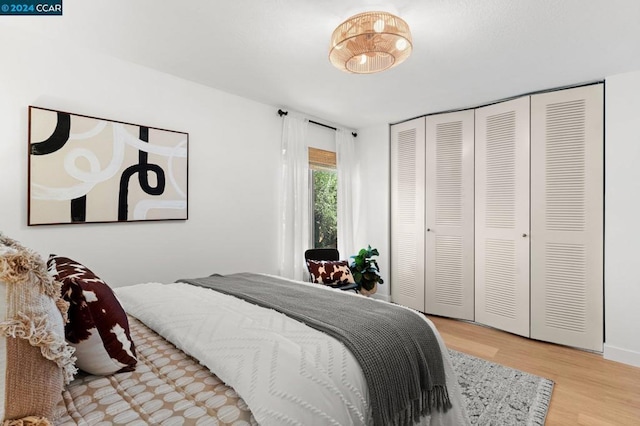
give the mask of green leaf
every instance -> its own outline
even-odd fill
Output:
[[[376,261],[374,260],[371,261],[373,265],[374,265],[376,270],[379,271],[379,267]]]
[[[366,249],[364,248],[360,249],[357,255],[349,256],[353,260],[349,267],[357,284],[363,288],[370,290],[378,283],[382,284],[383,281],[379,274],[380,271],[379,266],[376,260],[371,257],[375,256],[379,256],[379,252],[376,248],[372,248],[369,244]]]

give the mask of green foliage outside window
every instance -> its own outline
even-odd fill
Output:
[[[312,171],[313,185],[313,209],[314,231],[314,248],[337,248],[337,175],[334,171],[317,170]]]

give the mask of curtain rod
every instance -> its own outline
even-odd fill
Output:
[[[323,127],[331,129],[335,131],[337,130],[337,128],[332,126],[327,125],[322,123],[311,120],[309,120],[309,122]],[[282,109],[278,109],[278,114],[280,117],[288,115],[288,111],[283,111]],[[357,137],[357,133],[353,132],[351,133],[353,137]]]

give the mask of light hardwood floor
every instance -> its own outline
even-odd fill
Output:
[[[555,383],[546,425],[583,425],[587,426],[606,425],[633,425],[640,426],[640,368],[633,367],[604,359],[601,355],[561,346],[528,339],[487,327],[440,317],[428,316],[434,323],[440,332],[449,348],[553,380]]]

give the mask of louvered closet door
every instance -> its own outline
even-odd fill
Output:
[[[424,252],[425,197],[425,149],[424,138],[425,134],[424,117],[391,126],[391,246],[391,294],[393,302],[419,310],[424,312],[424,281],[425,277]]]
[[[475,283],[476,321],[523,336],[529,336],[529,175],[529,96],[518,99],[476,109],[476,153],[475,178],[476,192]]]
[[[603,339],[603,88],[601,84],[531,96],[531,165],[532,169],[531,196],[532,210],[531,231],[531,337],[542,340],[594,350],[602,351]]]
[[[474,110],[426,116],[426,265],[425,312],[433,314],[469,320],[474,320]]]

